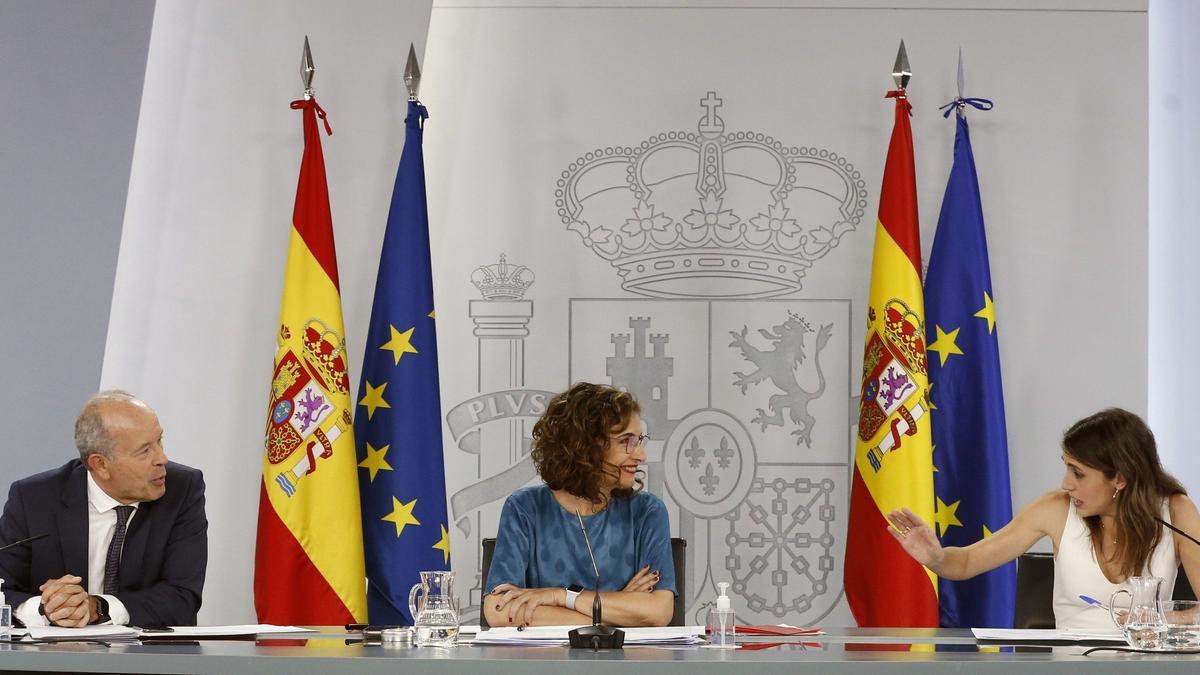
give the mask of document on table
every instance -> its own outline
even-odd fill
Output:
[[[174,638],[213,638],[260,635],[276,635],[317,632],[312,629],[293,626],[283,626],[267,624],[251,624],[247,625],[197,626],[173,626],[171,632],[161,632],[147,633],[145,637]]]
[[[492,628],[481,632],[474,638],[473,644],[539,645],[565,645],[569,643],[568,632],[578,626],[548,626],[527,628],[523,630],[509,627]],[[684,626],[680,627],[623,628],[626,646],[643,645],[691,645],[703,643],[704,626]]]
[[[136,640],[139,636],[139,630],[126,626],[104,625],[96,625],[77,628],[67,628],[55,626],[37,626],[28,628],[28,636],[34,640],[68,640],[72,639],[83,640],[95,639],[100,640]]]
[[[1109,631],[1105,630],[1011,629],[973,628],[972,632],[977,640],[1016,642],[1064,642],[1071,643],[1094,642],[1116,643],[1125,644],[1126,640],[1122,632],[1116,629]]]
[[[72,639],[127,640],[134,640],[142,638],[178,639],[183,638],[197,639],[263,635],[283,635],[316,632],[311,629],[292,626],[282,626],[266,624],[203,626],[172,626],[170,631],[152,631],[144,634],[139,628],[132,626],[101,625],[76,628],[66,628],[54,626],[34,627],[28,629],[29,638],[36,640],[68,640]]]

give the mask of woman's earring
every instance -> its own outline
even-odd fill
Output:
[[[1114,489],[1114,493],[1112,497],[1114,501],[1117,497],[1120,490],[1120,488],[1119,487]]]

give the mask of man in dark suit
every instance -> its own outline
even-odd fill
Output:
[[[0,545],[43,534],[47,537],[0,552],[0,577],[5,580],[3,589],[17,619],[29,625],[50,624],[73,627],[106,622],[144,626],[193,625],[200,606],[207,559],[207,522],[204,507],[204,483],[201,471],[168,461],[162,446],[163,433],[155,412],[144,403],[126,392],[112,391],[98,393],[85,405],[76,422],[75,442],[81,456],[58,468],[13,483],[0,520]]]

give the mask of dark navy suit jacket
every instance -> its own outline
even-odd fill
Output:
[[[165,496],[155,501],[141,503],[129,526],[124,544],[116,596],[129,611],[131,624],[140,626],[195,625],[201,600],[207,560],[207,531],[203,476],[199,470],[168,462]],[[0,552],[0,575],[6,600],[14,609],[32,595],[39,595],[38,587],[47,580],[70,574],[81,577],[87,589],[88,508],[85,466],[76,458],[63,466],[13,483],[0,520],[0,545],[43,533],[48,537]]]

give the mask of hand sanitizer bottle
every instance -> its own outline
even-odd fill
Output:
[[[736,641],[735,613],[731,606],[730,599],[727,594],[729,582],[721,582],[717,584],[720,591],[714,607],[710,610],[708,617],[709,639],[709,647],[736,648]]]
[[[12,619],[11,608],[7,603],[4,596],[2,587],[3,579],[0,579],[0,639],[9,639],[12,627]]]

